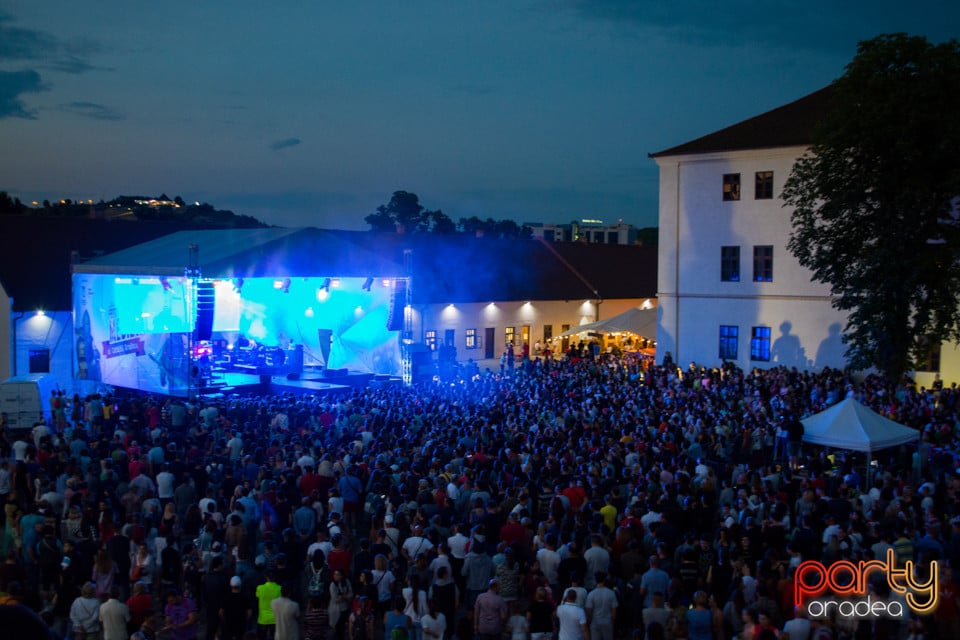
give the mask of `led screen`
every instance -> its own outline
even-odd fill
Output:
[[[192,310],[192,283],[185,278],[129,277],[114,277],[113,282],[114,291],[113,295],[114,305],[113,311],[108,311],[115,317],[117,332],[124,334],[163,333],[180,333],[193,331],[195,316]]]
[[[190,279],[133,275],[74,274],[74,308],[76,328],[76,377],[112,385],[174,395],[188,395],[188,374],[196,364],[199,344],[205,345],[212,370],[257,373],[264,367],[281,374],[291,372],[291,361],[283,362],[286,354],[302,354],[304,378],[324,367],[390,375],[400,375],[399,335],[386,329],[392,290],[390,281],[368,278],[238,278],[213,281],[214,301],[210,339],[201,343],[193,330],[201,331]]]

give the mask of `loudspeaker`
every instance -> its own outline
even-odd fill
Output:
[[[196,305],[195,338],[198,341],[207,341],[211,340],[215,306],[215,294],[213,282],[197,282]]]
[[[399,331],[403,329],[404,325],[404,312],[406,301],[407,282],[403,279],[398,279],[393,282],[387,325],[387,331]]]

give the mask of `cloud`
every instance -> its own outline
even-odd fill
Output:
[[[113,121],[124,120],[125,116],[114,111],[107,106],[95,103],[75,101],[67,104],[60,105],[60,110],[91,119]]]
[[[565,0],[566,7],[584,20],[600,21],[650,36],[660,35],[674,42],[703,46],[724,46],[763,45],[779,49],[801,49],[848,54],[853,52],[856,41],[891,31],[907,31],[929,25],[929,21],[903,15],[902,4],[889,0],[874,0],[868,16],[857,3],[839,3],[826,0],[774,0],[761,4],[748,0],[728,0],[722,3],[711,0],[677,0],[667,3],[644,0]],[[941,0],[915,0],[913,12],[919,15],[926,13],[919,8],[926,7],[929,12],[947,12],[955,18],[958,9],[945,7]]]
[[[90,57],[100,52],[101,48],[98,43],[83,37],[64,39],[43,31],[12,26],[13,19],[9,15],[0,13],[0,62],[31,62],[50,69],[72,74],[78,74],[97,68],[88,61]]]
[[[299,138],[291,137],[285,139],[279,140],[274,142],[269,145],[271,150],[278,151],[287,148],[296,146],[301,144],[302,141]]]
[[[27,93],[38,93],[47,89],[42,82],[38,72],[31,70],[26,70],[9,72],[0,70],[0,119],[11,118],[35,119],[36,115],[34,110],[27,109],[20,99],[21,95]]]
[[[11,17],[0,13],[0,60],[30,61],[43,59],[58,46],[56,40],[51,36],[38,31],[10,26]]]

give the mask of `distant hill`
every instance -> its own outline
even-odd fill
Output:
[[[172,199],[164,194],[157,196],[119,196],[111,201],[87,202],[66,199],[55,202],[46,201],[36,206],[28,206],[16,198],[10,198],[6,192],[0,192],[0,216],[25,216],[32,217],[109,220],[165,222],[176,223],[179,227],[218,228],[254,228],[270,226],[249,215],[238,215],[228,210],[219,210],[207,203],[187,203],[179,196]]]

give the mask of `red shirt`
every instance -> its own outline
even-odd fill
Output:
[[[349,550],[334,548],[328,555],[326,560],[332,574],[336,569],[340,569],[345,575],[349,575],[350,567],[352,560],[352,554]]]
[[[575,486],[564,489],[561,493],[569,499],[571,511],[577,512],[586,500],[586,494],[582,487]]]

